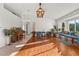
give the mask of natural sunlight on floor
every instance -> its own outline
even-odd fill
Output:
[[[60,56],[61,54],[61,52],[58,52],[58,48],[54,45],[56,44],[54,43],[51,41],[50,41],[52,38],[48,39],[40,40],[42,39],[35,41],[31,42],[33,41],[27,43],[16,55],[19,56]]]

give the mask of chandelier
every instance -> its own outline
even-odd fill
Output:
[[[36,14],[38,18],[43,18],[44,14],[44,11],[41,7],[41,3],[39,3],[39,9],[37,9]]]

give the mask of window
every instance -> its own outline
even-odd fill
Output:
[[[79,31],[79,19],[72,19],[74,20],[69,20],[68,22],[69,26],[68,24],[69,28],[69,31]]]
[[[79,19],[77,19],[76,22],[76,31],[79,31]]]
[[[72,20],[68,22],[69,24],[69,31],[75,31],[75,20]]]

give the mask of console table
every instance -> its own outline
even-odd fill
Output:
[[[59,33],[59,36],[64,36],[66,38],[71,38],[72,40],[71,39],[72,45],[75,41],[75,40],[79,41],[79,36],[71,35],[69,34]]]

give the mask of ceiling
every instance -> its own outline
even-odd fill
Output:
[[[57,19],[75,10],[79,8],[79,3],[42,3],[42,8],[44,9],[45,13],[45,17],[52,18],[53,19]],[[37,15],[35,13],[36,11],[39,7],[38,3],[6,3],[3,5],[17,14],[17,15],[22,16],[27,16],[28,18],[28,15],[31,16],[35,17]]]

